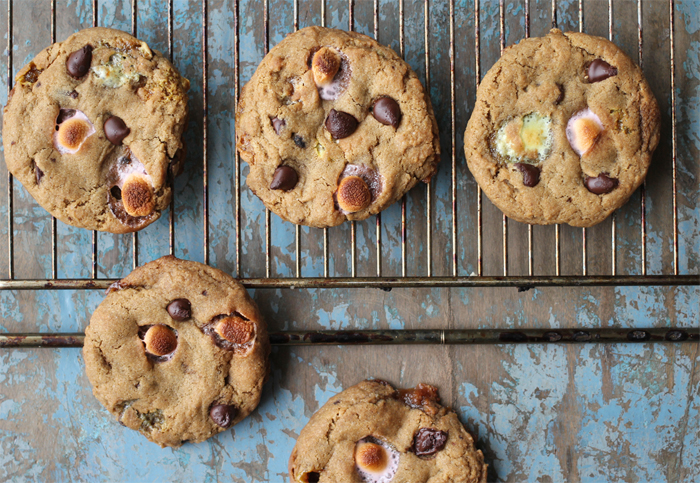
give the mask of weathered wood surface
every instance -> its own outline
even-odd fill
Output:
[[[525,346],[298,347],[273,350],[271,376],[258,411],[232,430],[203,444],[163,450],[114,422],[92,396],[78,349],[1,350],[0,354],[0,480],[181,481],[283,481],[289,452],[306,420],[328,397],[366,377],[378,377],[405,386],[427,381],[439,387],[444,401],[457,408],[491,464],[491,481],[698,481],[700,389],[697,345],[591,345]],[[697,330],[700,317],[700,288],[639,288],[535,289],[520,294],[514,289],[296,290],[257,290],[254,295],[273,330],[355,328],[598,327],[683,326]],[[673,237],[670,13],[673,17],[676,100],[679,274],[698,274],[700,267],[700,161],[700,3],[676,0],[673,10],[661,0],[642,2],[643,67],[663,111],[663,136],[647,181],[647,273],[673,273]],[[241,85],[250,77],[265,51],[263,1],[208,1],[208,138],[210,263],[235,274],[235,172],[233,111],[236,91],[234,11],[238,4]],[[174,0],[173,61],[192,82],[187,171],[176,181],[175,254],[181,257],[203,261],[203,180],[202,2]],[[429,86],[441,132],[443,163],[432,187],[432,267],[434,275],[451,275],[451,175],[450,2],[433,0],[428,14]],[[475,2],[455,0],[455,146],[459,275],[477,272],[477,186],[466,168],[461,139],[476,94]],[[82,331],[103,294],[98,291],[2,292],[0,296],[1,331],[10,332]],[[14,182],[14,277],[51,277],[51,218]],[[2,80],[12,75],[51,41],[51,1],[12,1],[12,71],[0,65]],[[265,215],[260,201],[241,187],[241,277],[265,276]],[[618,274],[641,273],[640,192],[617,213],[616,252]],[[58,223],[58,277],[85,278],[91,275],[91,233]],[[425,187],[421,185],[407,196],[408,275],[427,274]],[[121,277],[131,271],[132,236],[98,235],[98,277]],[[405,58],[425,79],[424,2],[404,0]],[[167,2],[139,0],[135,27],[139,36],[161,51],[168,51]],[[484,75],[500,52],[499,3],[485,0],[479,4],[480,75]],[[503,274],[501,213],[483,197],[484,275]],[[295,228],[272,215],[272,277],[295,275]],[[612,39],[638,61],[637,2],[613,0]],[[382,213],[382,274],[401,274],[400,204]],[[611,220],[587,231],[587,273],[611,274]],[[56,0],[56,39],[93,24],[91,0]],[[301,228],[301,275],[323,276],[323,231]],[[376,275],[375,218],[357,224],[357,275]],[[168,253],[168,216],[138,235],[138,262],[142,263]],[[555,274],[554,226],[533,228],[534,274]],[[582,230],[561,226],[561,274],[582,274]],[[527,226],[508,221],[508,273],[527,275]],[[329,230],[331,276],[350,275],[349,225]],[[380,0],[377,40],[400,50],[399,2]],[[99,0],[97,24],[132,31],[131,1]],[[269,39],[272,46],[294,29],[293,1],[270,0]],[[608,37],[608,1],[583,1],[583,31]],[[505,2],[504,39],[508,46],[526,35],[523,2]],[[7,175],[0,176],[0,278],[8,278]],[[530,1],[530,35],[545,35],[552,23],[552,2]],[[556,14],[559,28],[579,30],[578,1],[557,1]],[[373,1],[355,0],[354,29],[374,34]],[[326,0],[326,25],[348,29],[348,1]],[[299,0],[298,27],[321,24],[321,2]],[[7,42],[8,0],[1,0],[0,27]],[[0,100],[6,103],[7,85],[1,85]]]

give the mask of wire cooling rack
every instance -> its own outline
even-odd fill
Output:
[[[293,276],[273,276],[273,224],[269,210],[264,210],[264,277],[244,277],[241,265],[242,239],[242,195],[246,189],[238,154],[231,161],[234,165],[235,262],[232,273],[248,288],[348,288],[370,287],[387,290],[406,287],[517,287],[522,290],[537,287],[610,286],[669,286],[700,285],[700,274],[680,274],[677,163],[676,72],[675,0],[668,0],[671,131],[671,176],[672,194],[670,206],[655,206],[655,210],[665,210],[672,223],[672,258],[670,270],[649,274],[648,265],[647,183],[640,188],[637,204],[639,227],[636,239],[640,245],[638,273],[618,273],[618,254],[620,241],[617,214],[613,214],[609,223],[609,270],[591,275],[589,268],[590,229],[580,229],[580,252],[562,250],[562,230],[574,230],[554,225],[552,241],[549,246],[533,249],[533,231],[541,228],[526,225],[526,231],[503,215],[496,227],[486,224],[486,205],[481,190],[472,182],[476,217],[468,220],[464,213],[475,209],[458,204],[460,164],[465,160],[458,155],[456,108],[456,86],[455,67],[456,49],[463,47],[463,38],[455,35],[455,8],[470,8],[473,21],[474,88],[483,74],[481,9],[486,5],[475,0],[471,4],[423,0],[423,42],[422,67],[426,89],[431,92],[431,68],[430,21],[432,6],[449,4],[449,98],[450,120],[449,154],[443,157],[441,169],[450,171],[448,192],[450,203],[446,210],[436,207],[433,183],[425,186],[423,199],[408,209],[406,196],[400,202],[400,225],[391,227],[383,226],[381,212],[368,225],[374,228],[372,276],[358,276],[358,224],[352,220],[346,255],[349,259],[349,274],[338,274],[330,270],[329,229],[322,229],[322,276],[304,276],[302,272],[302,228],[294,226]],[[649,329],[524,330],[426,330],[278,332],[270,336],[275,344],[512,343],[698,341],[698,333],[679,328]],[[7,279],[0,280],[0,290],[107,289],[116,279],[98,277],[98,234],[92,232],[90,277],[85,278],[57,278],[57,226],[55,218],[51,218],[51,277],[44,279],[20,279],[15,277],[15,219],[12,175],[7,176]],[[202,233],[205,264],[210,262],[210,188],[208,151],[210,34],[209,1],[201,2],[201,74],[202,178]],[[0,346],[72,347],[82,345],[82,334],[27,334],[0,334]],[[233,3],[234,45],[235,108],[241,87],[241,11],[237,0]],[[7,90],[13,86],[13,49],[18,40],[13,37],[14,8],[24,8],[24,2],[7,0]],[[445,246],[450,256],[441,273],[433,269],[434,237],[443,217],[449,220]],[[509,262],[509,248],[513,241],[512,228],[521,242],[524,232],[527,242],[526,273],[515,273]],[[643,14],[645,1],[637,0],[637,63],[643,66],[644,58]],[[394,228],[400,247],[400,260],[386,260],[382,236]],[[400,54],[404,56],[406,42],[404,0],[398,0],[398,43]],[[266,0],[260,4],[263,28],[264,54],[270,46],[270,3]],[[416,261],[408,248],[413,237],[424,242],[423,260],[416,264],[423,273],[415,273],[408,261]],[[492,237],[484,237],[487,232],[500,232],[499,252],[493,267],[485,268],[485,250],[493,251]],[[506,3],[500,0],[498,37],[501,53],[506,45]],[[173,199],[168,217],[170,254],[174,253],[176,224]],[[523,1],[521,14],[525,38],[530,36],[531,10],[530,1]],[[168,54],[173,60],[173,0],[168,1]],[[407,223],[407,210],[423,209],[424,225],[416,228]],[[320,11],[320,24],[325,25],[329,14],[338,14],[325,4],[331,0],[314,0]],[[341,8],[347,8],[348,29],[354,31],[356,0],[349,0]],[[46,0],[51,9],[51,39],[56,42],[56,0]],[[132,233],[131,265],[139,265],[138,233]],[[378,37],[380,0],[372,0],[374,37]],[[562,268],[562,260],[580,257],[580,266],[567,275]],[[608,37],[614,41],[613,0],[608,0]],[[131,0],[131,33],[137,36],[137,0]],[[299,0],[292,0],[294,31],[299,28]],[[557,26],[558,0],[546,4],[551,10],[552,28]],[[578,29],[584,31],[584,2],[578,0]],[[535,273],[535,256],[551,260],[551,264]],[[98,0],[92,0],[92,26],[98,26]],[[465,260],[473,250],[462,250],[464,244],[476,244],[475,257]],[[459,227],[471,226],[470,239],[465,240]],[[384,267],[389,263],[399,269],[388,276]],[[625,229],[623,243],[629,242],[630,232]]]

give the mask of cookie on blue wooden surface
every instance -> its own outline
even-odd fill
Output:
[[[333,483],[337,482],[358,483],[473,483],[486,481],[487,469],[481,451],[476,449],[473,438],[465,429],[454,411],[440,405],[437,388],[421,383],[414,389],[396,390],[383,381],[364,381],[336,395],[314,414],[301,432],[289,461],[291,483]]]
[[[287,221],[315,227],[336,226],[347,220],[361,220],[379,212],[398,200],[419,181],[428,182],[436,172],[440,152],[437,125],[428,94],[413,70],[391,49],[362,34],[319,27],[308,27],[290,35],[271,50],[242,91],[236,114],[237,150],[250,167],[247,184],[269,209]]]
[[[170,202],[172,178],[182,169],[184,147],[181,137],[188,117],[187,96],[189,81],[181,76],[164,56],[141,41],[119,30],[103,28],[91,28],[77,32],[64,41],[49,46],[20,70],[4,111],[3,136],[5,159],[8,168],[40,205],[61,221],[79,227],[117,233],[134,232],[156,221]]]
[[[478,184],[491,201],[508,216],[518,221],[536,224],[564,223],[585,227],[598,224],[624,203],[644,180],[660,135],[660,111],[655,98],[640,68],[620,49],[608,40],[580,33],[565,33],[554,28],[547,36],[522,40],[507,49],[486,75],[478,88],[476,104],[464,135],[466,160]]]
[[[148,439],[162,446],[179,446],[185,442],[200,442],[229,428],[243,419],[258,405],[264,381],[267,377],[270,347],[265,324],[255,304],[240,283],[220,270],[198,263],[167,256],[141,266],[109,289],[105,299],[94,312],[87,330],[83,352],[87,374],[96,397],[123,425],[140,432]]]

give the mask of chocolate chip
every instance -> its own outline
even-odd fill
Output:
[[[332,109],[329,113],[325,123],[325,127],[331,134],[334,139],[342,139],[347,137],[354,133],[358,125],[358,121],[350,114]]]
[[[221,427],[226,428],[230,426],[237,413],[236,407],[221,404],[217,404],[212,406],[210,410],[210,416],[215,423]]]
[[[302,148],[302,149],[306,148],[306,144],[302,136],[299,135],[295,133],[292,136],[292,138],[297,147]]]
[[[70,54],[67,59],[66,66],[69,75],[74,78],[80,78],[87,74],[91,64],[92,58],[92,48],[89,44]]]
[[[559,94],[556,100],[555,101],[555,105],[559,105],[563,100],[565,96],[565,93],[564,86],[560,84],[557,84],[557,86],[559,90]]]
[[[118,186],[114,186],[110,189],[110,193],[113,199],[117,200],[121,200],[122,196],[121,190]]]
[[[413,451],[418,456],[429,456],[434,454],[443,449],[447,441],[448,433],[446,432],[431,428],[420,428],[414,437],[413,444]]]
[[[78,97],[78,93],[74,90],[68,94],[68,96],[74,99],[77,99]]]
[[[191,304],[189,300],[185,298],[180,298],[172,301],[166,308],[171,317],[175,320],[179,321],[183,321],[191,317]]]
[[[398,128],[402,115],[400,108],[397,102],[391,98],[387,97],[380,97],[373,102],[372,109],[372,113],[376,120],[385,125],[389,125],[395,128]]]
[[[71,118],[76,115],[76,110],[74,109],[61,109],[58,115],[56,120],[56,124],[59,125],[67,120]]]
[[[320,474],[317,472],[310,472],[306,474],[307,480],[308,483],[318,483],[320,479]]]
[[[35,173],[37,185],[39,185],[44,175],[44,173],[36,164],[35,167]]]
[[[275,190],[289,191],[295,187],[298,181],[298,174],[294,169],[288,166],[279,166],[274,173],[272,182],[269,188]]]
[[[271,119],[271,122],[276,133],[277,134],[279,135],[282,128],[286,125],[286,121],[275,117]]]
[[[588,78],[589,82],[594,83],[602,81],[610,77],[614,76],[618,74],[617,68],[612,66],[606,62],[600,59],[596,59],[589,65],[588,70]]]
[[[618,186],[618,179],[608,177],[606,174],[602,173],[596,177],[586,177],[584,183],[587,189],[591,192],[598,195],[610,193],[614,189]]]
[[[130,129],[126,125],[122,119],[116,116],[111,116],[104,122],[104,129],[105,135],[110,142],[115,145],[121,145],[124,138],[130,133]]]
[[[534,187],[539,183],[540,179],[540,169],[537,167],[529,164],[523,163],[516,163],[514,166],[520,171],[523,177],[523,184],[528,187]]]

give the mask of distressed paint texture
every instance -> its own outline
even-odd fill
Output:
[[[409,347],[303,347],[273,349],[271,376],[258,409],[237,427],[202,444],[163,450],[116,423],[92,396],[78,349],[0,351],[0,481],[284,481],[288,455],[304,423],[328,398],[365,377],[380,377],[401,387],[429,381],[439,387],[444,401],[456,408],[487,457],[492,481],[698,481],[700,476],[698,347],[687,345],[584,345],[571,346]],[[662,326],[678,325],[697,330],[700,319],[700,287],[545,288],[519,293],[514,289],[292,290],[257,290],[253,294],[274,331],[290,329]],[[452,135],[455,140],[458,275],[477,272],[477,187],[465,164],[462,138],[480,79],[500,55],[499,2],[482,0],[479,4],[479,66],[475,54],[476,13],[473,0],[454,0],[455,129],[452,133],[450,70],[450,2],[434,0],[428,5],[428,65],[425,56],[425,4],[418,0],[404,0],[403,55],[429,87],[440,129],[444,162],[430,189],[419,185],[406,197],[407,275],[426,275],[428,256],[435,275],[452,275]],[[236,172],[234,111],[237,91],[251,76],[266,51],[263,5],[259,0],[209,0],[208,7],[207,149],[210,264],[242,277],[265,276],[265,212],[262,204],[245,186],[248,165],[240,165],[241,259],[236,260]],[[613,0],[612,39],[643,66],[663,111],[662,139],[646,186],[648,274],[673,272],[671,82],[668,2],[642,1],[643,55],[638,56],[637,1]],[[678,207],[678,272],[696,275],[700,269],[700,161],[700,6],[697,1],[676,0],[674,13]],[[202,3],[194,0],[173,0],[173,61],[192,82],[186,173],[175,181],[175,255],[204,261]],[[82,331],[103,295],[95,291],[0,292],[0,331]],[[17,279],[51,277],[51,218],[14,182],[14,268]],[[5,80],[50,42],[50,1],[13,0],[12,65],[0,64],[0,102],[8,100]],[[323,276],[323,231],[302,227],[297,256],[294,227],[271,215],[271,276],[294,276],[298,255],[303,276]],[[139,0],[133,26],[130,0],[100,0],[96,24],[136,32],[156,49],[168,52],[167,2]],[[616,273],[642,273],[640,192],[616,213]],[[57,223],[57,277],[84,278],[91,276],[91,233]],[[576,0],[558,0],[556,13],[559,28],[609,36],[608,2],[584,1],[581,16]],[[132,236],[98,234],[98,277],[121,277],[130,272],[134,258]],[[401,204],[382,212],[380,229],[382,274],[401,275]],[[501,213],[483,198],[484,275],[503,274]],[[347,0],[325,0],[326,17],[321,19],[321,0],[298,0],[298,27],[322,24],[347,30],[350,19]],[[56,36],[59,41],[94,22],[91,0],[56,0]],[[611,273],[611,220],[587,231],[587,273]],[[376,218],[356,223],[358,276],[376,275]],[[168,213],[137,236],[139,264],[168,253]],[[330,275],[350,275],[350,224],[328,230]],[[508,274],[528,274],[527,226],[508,221]],[[562,275],[580,275],[583,270],[582,230],[561,226]],[[400,52],[399,1],[378,1],[378,40]],[[269,48],[294,29],[294,3],[290,0],[269,0]],[[554,227],[533,228],[534,274],[554,273]],[[504,43],[509,46],[526,35],[524,2],[504,2]],[[529,0],[531,36],[544,35],[552,25],[550,0]],[[355,0],[353,29],[374,36],[373,1]],[[8,206],[5,194],[0,199],[0,278],[7,278]],[[426,196],[432,204],[432,252],[427,252]],[[0,30],[7,42],[7,0],[0,1]],[[239,80],[236,76],[234,11],[238,8]],[[0,176],[0,193],[8,193],[7,176]]]

